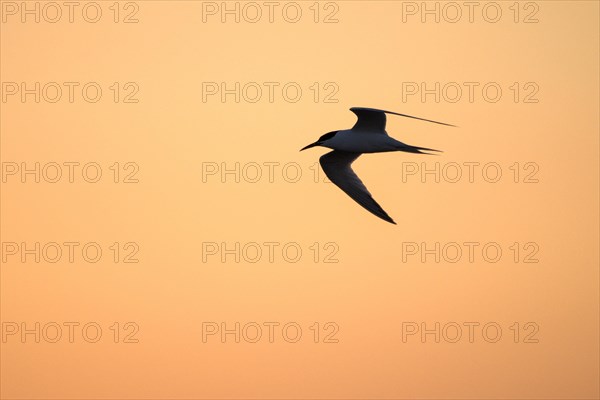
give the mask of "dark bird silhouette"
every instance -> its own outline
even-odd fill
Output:
[[[385,130],[386,122],[386,113],[448,126],[455,126],[450,124],[383,110],[368,108],[354,107],[350,109],[359,118],[351,129],[335,131],[324,134],[315,142],[304,147],[300,151],[317,146],[322,146],[335,150],[320,157],[320,164],[327,177],[343,191],[364,208],[378,217],[388,222],[396,224],[393,220],[374,199],[363,183],[351,168],[351,164],[363,153],[374,153],[396,151],[424,154],[431,154],[440,150],[408,145],[389,136]]]

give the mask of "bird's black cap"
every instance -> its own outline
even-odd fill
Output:
[[[325,141],[330,139],[336,135],[338,131],[333,131],[328,133],[327,133],[321,136],[318,141],[319,142]]]

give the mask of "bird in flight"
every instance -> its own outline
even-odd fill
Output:
[[[337,186],[360,205],[376,216],[390,223],[396,224],[393,220],[374,199],[363,183],[351,168],[351,164],[363,153],[374,153],[396,151],[425,154],[433,154],[427,152],[440,152],[433,149],[408,145],[389,136],[385,130],[386,122],[386,114],[391,114],[434,123],[449,126],[455,126],[450,124],[373,108],[354,107],[349,109],[359,118],[351,129],[335,131],[324,134],[315,142],[304,147],[300,151],[320,145],[334,150],[320,157],[320,164],[327,177]]]

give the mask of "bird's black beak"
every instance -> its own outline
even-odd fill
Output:
[[[314,147],[319,145],[319,141],[315,142],[306,146],[299,151],[301,151],[305,150],[309,148]]]

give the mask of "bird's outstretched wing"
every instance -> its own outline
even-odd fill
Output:
[[[373,198],[363,183],[351,168],[351,165],[362,153],[356,153],[337,151],[332,151],[320,157],[320,163],[324,172],[330,180],[360,205],[375,215],[382,219],[391,223],[396,224],[393,220]]]
[[[352,129],[356,129],[376,133],[387,134],[385,130],[386,122],[386,114],[391,114],[428,122],[449,126],[455,126],[450,124],[417,117],[399,113],[371,108],[358,107],[354,107],[349,109],[358,116],[358,120]]]

